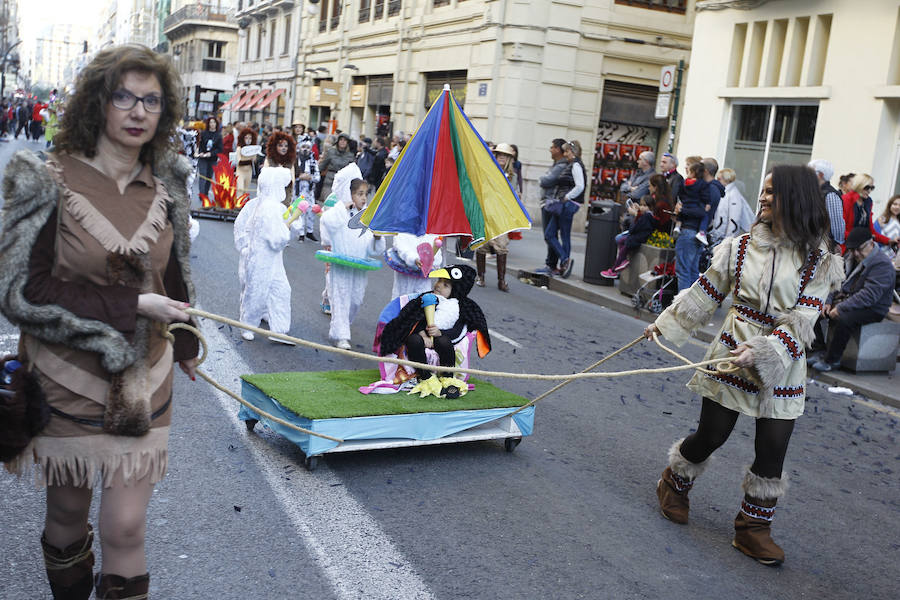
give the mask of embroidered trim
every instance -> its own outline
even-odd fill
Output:
[[[700,286],[707,295],[708,296],[719,305],[721,305],[725,297],[725,295],[718,291],[705,275],[700,275],[698,281]]]
[[[776,321],[775,317],[748,306],[741,304],[733,304],[733,308],[742,316],[758,324],[770,326],[774,326]]]
[[[85,196],[70,189],[65,183],[62,175],[63,171],[60,165],[51,160],[47,162],[48,170],[56,181],[64,198],[66,210],[104,249],[111,253],[126,254],[145,254],[149,252],[151,245],[156,243],[160,234],[166,227],[168,222],[167,203],[171,201],[161,180],[154,176],[155,196],[144,220],[128,240],[118,230]]]
[[[786,331],[780,327],[773,330],[772,334],[784,345],[792,359],[793,360],[799,360],[803,355],[803,350],[799,343]]]
[[[671,470],[672,480],[673,481],[675,490],[680,493],[689,491],[693,487],[694,480],[685,478],[681,476],[673,470]]]
[[[774,386],[773,396],[780,398],[798,398],[804,396],[804,385],[790,387],[778,386]]]
[[[759,394],[759,387],[744,378],[738,376],[726,373],[710,373],[705,376],[724,384],[728,385],[746,393],[755,394]]]
[[[753,504],[743,500],[740,509],[742,513],[752,518],[770,522],[774,520],[775,507],[764,507]]]
[[[815,297],[803,295],[801,294],[798,299],[798,305],[816,309],[816,310],[821,311],[824,305],[823,301],[820,299]]]
[[[821,250],[816,249],[809,252],[804,268],[801,275],[798,297],[799,298],[803,297],[803,293],[807,285],[814,277],[821,254]]]
[[[731,349],[736,349],[737,343],[735,339],[732,335],[728,333],[723,331],[720,336],[720,342],[727,347]]]
[[[733,294],[736,298],[739,291],[740,291],[742,268],[746,256],[746,252],[750,237],[750,234],[743,234],[740,239],[735,261],[735,284]]]

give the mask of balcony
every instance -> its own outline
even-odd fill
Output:
[[[234,17],[223,12],[218,12],[218,7],[198,4],[184,6],[164,19],[163,30],[165,35],[170,36],[177,33],[181,28],[190,28],[199,26],[220,25],[227,28],[237,28],[237,23]]]

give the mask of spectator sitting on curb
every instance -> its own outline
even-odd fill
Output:
[[[815,361],[812,365],[815,370],[827,372],[840,364],[841,357],[855,328],[867,324],[881,321],[887,314],[891,306],[896,274],[891,260],[882,252],[876,250],[870,230],[866,227],[855,227],[846,238],[846,250],[857,260],[857,265],[847,278],[838,292],[828,299],[823,309],[823,315],[829,318],[834,329],[831,341],[823,358]]]

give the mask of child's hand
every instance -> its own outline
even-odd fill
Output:
[[[425,331],[420,331],[420,335],[423,339],[425,347],[428,348],[433,348],[433,341],[432,337],[428,335]]]
[[[434,337],[439,337],[442,335],[440,329],[435,325],[428,325],[425,330],[429,336]]]

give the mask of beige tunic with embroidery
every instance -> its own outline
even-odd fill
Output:
[[[53,277],[66,281],[106,286],[118,284],[107,271],[109,253],[149,253],[152,272],[150,292],[166,294],[163,277],[170,258],[173,236],[166,209],[168,197],[160,180],[152,176],[149,166],[145,166],[121,195],[114,181],[87,164],[68,156],[57,156],[46,164],[60,185],[62,210],[56,228]],[[33,441],[34,456],[46,485],[93,486],[99,474],[103,487],[109,487],[120,469],[125,483],[149,476],[153,483],[163,478],[167,465],[167,446],[171,416],[173,365],[172,344],[164,337],[165,325],[154,323],[148,353],[150,369],[146,389],[149,395],[153,419],[149,433],[139,437],[109,435],[99,426],[83,424],[54,414],[46,428]],[[98,421],[103,419],[111,376],[101,367],[99,355],[45,342],[24,334],[19,344],[37,373],[51,407],[77,418]]]
[[[759,223],[748,234],[724,240],[715,250],[710,268],[689,288],[680,293],[669,307],[657,318],[656,325],[665,338],[681,346],[695,330],[705,323],[730,292],[733,296],[733,303],[716,338],[707,351],[704,360],[731,357],[730,351],[742,342],[750,346],[755,366],[732,373],[705,374],[698,371],[688,384],[689,389],[728,408],[756,418],[796,419],[803,413],[805,401],[806,365],[805,348],[814,341],[813,326],[830,291],[837,288],[843,278],[843,259],[829,253],[824,244],[804,257],[791,241],[776,238],[767,224]]]

